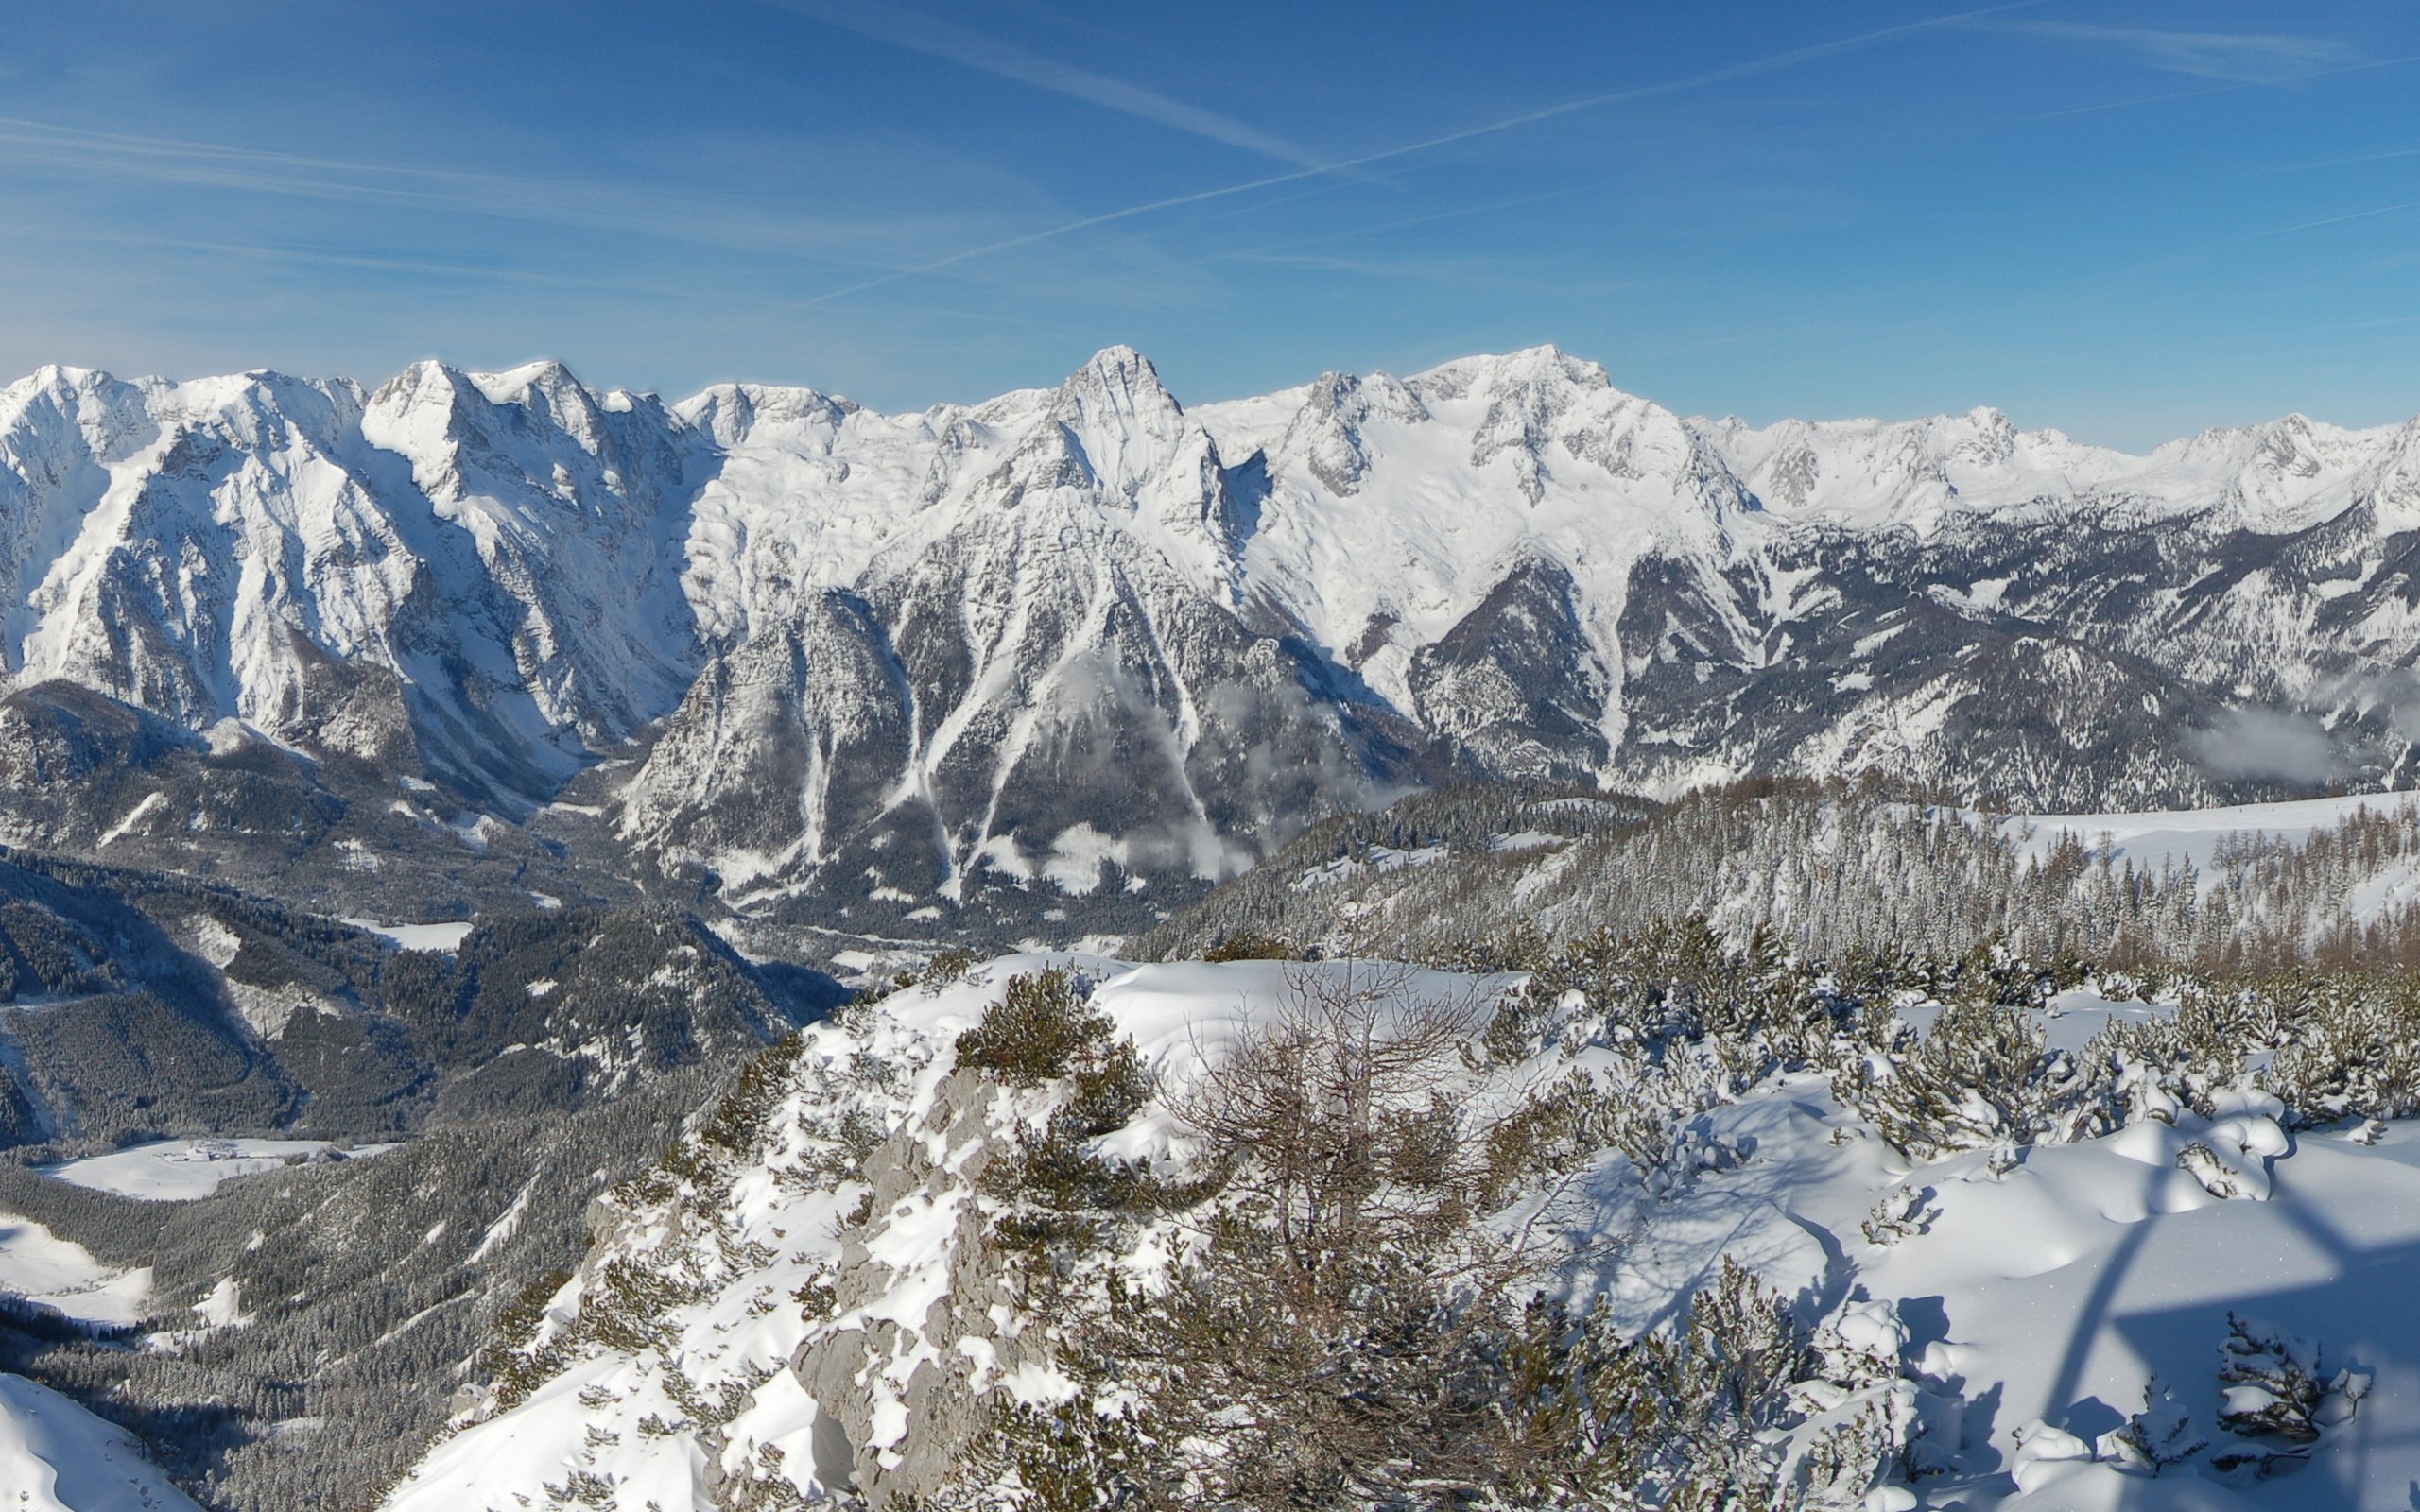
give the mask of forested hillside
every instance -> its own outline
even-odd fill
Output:
[[[1141,958],[1184,958],[1248,935],[1298,951],[1405,959],[1520,961],[1538,945],[1700,915],[1734,942],[1760,934],[1805,959],[1834,960],[1855,952],[1950,960],[1995,943],[2039,960],[2067,959],[2125,969],[2155,962],[2199,970],[2420,964],[2420,809],[2394,795],[2235,810],[2076,817],[1996,815],[1945,804],[1884,782],[1761,782],[1693,793],[1668,805],[1484,793],[1428,795],[1377,816],[1322,829],[1138,938],[1131,952]]]

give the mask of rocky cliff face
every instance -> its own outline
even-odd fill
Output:
[[[500,1340],[460,1400],[454,1429],[389,1495],[389,1512],[436,1512],[547,1503],[750,1512],[845,1499],[874,1508],[958,1504],[936,1494],[964,1487],[964,1451],[994,1431],[1003,1406],[1066,1401],[1075,1384],[1053,1351],[1071,1319],[1039,1304],[1029,1269],[1037,1262],[1002,1238],[1002,1215],[1015,1207],[993,1167],[1020,1160],[1072,1096],[1065,1077],[1025,1085],[959,1062],[959,1041],[1020,976],[1056,969],[1137,1049],[1146,1071],[1181,1081],[1207,1051],[1288,995],[1285,963],[1132,969],[1104,958],[1024,954],[925,984],[809,1027],[752,1064],[728,1101],[700,1115],[656,1170],[606,1194],[591,1211],[596,1244],[524,1335]],[[1171,1113],[1150,1098],[1104,1144],[1147,1169],[1182,1164]],[[1177,1240],[1156,1223],[1135,1239],[1133,1274],[1145,1275]]]
[[[106,765],[112,825],[148,796],[103,747],[167,747],[229,722],[359,786],[424,784],[438,819],[527,816],[581,773],[579,801],[645,871],[754,907],[906,928],[990,898],[1110,921],[1230,872],[1311,819],[1445,776],[1575,779],[1660,791],[1742,773],[1881,769],[2034,807],[2100,807],[2409,779],[2420,621],[2420,425],[2349,433],[2296,417],[2123,456],[1980,411],[1904,423],[1692,421],[1614,388],[1602,369],[1547,349],[1459,361],[1407,379],[1329,373],[1303,389],[1186,410],[1137,352],[1111,348],[1057,387],[890,417],[813,391],[729,385],[680,404],[590,390],[551,363],[487,375],[422,363],[375,390],[259,373],[175,385],[51,369],[0,391],[0,655],[28,718],[0,721],[0,759],[15,769]],[[99,837],[20,814],[16,839],[89,850]],[[150,722],[78,713],[70,687],[142,710]],[[122,840],[189,817],[164,799]]]
[[[669,707],[688,679],[695,657],[666,500],[684,500],[687,438],[649,403],[591,396],[559,369],[540,367],[483,380],[424,363],[372,393],[261,374],[169,387],[52,369],[0,394],[0,546],[24,595],[5,654],[19,685],[55,679],[84,685],[197,729],[233,718],[279,739],[418,771],[424,765],[499,803],[536,798],[579,766],[591,748],[625,737]]]
[[[878,1503],[928,1489],[950,1468],[957,1444],[984,1421],[976,1398],[1019,1366],[1021,1319],[989,1242],[977,1189],[986,1164],[1012,1137],[1022,1110],[955,1063],[953,1042],[1006,978],[995,969],[980,984],[910,992],[889,1012],[816,1025],[754,1065],[727,1104],[698,1121],[658,1169],[600,1199],[591,1215],[597,1242],[527,1337],[499,1341],[509,1364],[462,1398],[458,1427],[392,1494],[398,1512],[565,1493],[596,1504],[734,1508],[790,1505],[849,1490]]]

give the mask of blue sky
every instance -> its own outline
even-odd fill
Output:
[[[1025,0],[982,7],[809,0],[329,5],[320,0],[15,7],[0,59],[0,371],[57,361],[180,376],[264,366],[375,380],[424,354],[480,368],[557,355],[592,382],[683,393],[723,377],[804,383],[893,408],[1052,382],[1103,343],[1138,345],[1188,401],[1266,391],[1332,369],[1411,370],[1453,355],[1550,341],[1605,363],[1618,385],[1684,410],[1769,419],[2004,407],[2019,421],[2125,445],[2296,410],[2352,424],[2420,413],[2420,10],[2409,3],[2024,4],[1985,11],[1908,3],[1476,6],[1240,3],[1185,8]]]

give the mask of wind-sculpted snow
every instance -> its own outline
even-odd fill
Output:
[[[2033,807],[2113,808],[2410,780],[2420,621],[2406,559],[2420,528],[2420,425],[2346,432],[2301,418],[2204,434],[2135,457],[2016,426],[1991,409],[1908,422],[1690,420],[1614,387],[1603,369],[1548,348],[1456,361],[1408,378],[1330,373],[1297,390],[1185,409],[1138,352],[1112,347],[1056,387],[893,416],[806,389],[724,385],[680,403],[589,389],[554,363],[481,375],[423,362],[376,388],[257,373],[176,384],[52,368],[0,391],[0,659],[21,698],[45,681],[78,684],[200,732],[231,720],[303,753],[443,786],[453,801],[518,818],[601,764],[581,799],[647,867],[758,905],[857,903],[867,929],[1036,887],[1093,910],[1227,876],[1313,819],[1448,776],[1584,781],[1659,793],[1743,774],[1874,770]],[[29,771],[55,758],[15,746],[59,736],[32,726],[0,755]],[[166,802],[142,819],[165,835],[199,826]]]

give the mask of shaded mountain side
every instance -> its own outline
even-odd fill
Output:
[[[144,1349],[0,1311],[0,1368],[36,1378],[135,1432],[196,1498],[232,1512],[315,1512],[332,1505],[369,1504],[377,1486],[407,1468],[444,1423],[458,1382],[518,1307],[552,1290],[591,1243],[586,1220],[598,1194],[652,1162],[683,1122],[716,1102],[733,1071],[729,1057],[659,1075],[623,1096],[565,1112],[495,1118],[473,1128],[437,1128],[378,1157],[314,1163],[233,1180],[209,1197],[180,1203],[145,1202],[66,1185],[0,1162],[0,1210],[33,1220],[115,1266],[150,1266],[157,1325],[180,1332],[178,1348]],[[190,1306],[216,1294],[232,1299],[246,1320],[242,1327],[200,1329]]]
[[[577,904],[631,902],[638,893],[603,857],[579,858],[564,842],[480,811],[467,795],[343,752],[310,754],[225,726],[203,736],[86,688],[55,680],[0,695],[0,841],[50,853],[81,855],[122,868],[178,872],[333,915],[401,919],[463,919],[475,911],[527,908],[536,898]]]
[[[149,1135],[290,1132],[323,1137],[384,1137],[498,1116],[565,1110],[614,1097],[677,1068],[719,1061],[767,1042],[838,1000],[838,988],[809,971],[752,966],[692,917],[664,906],[535,910],[481,919],[452,955],[406,950],[350,925],[200,882],[3,851],[0,867],[0,1131],[10,1143],[78,1149]]]

